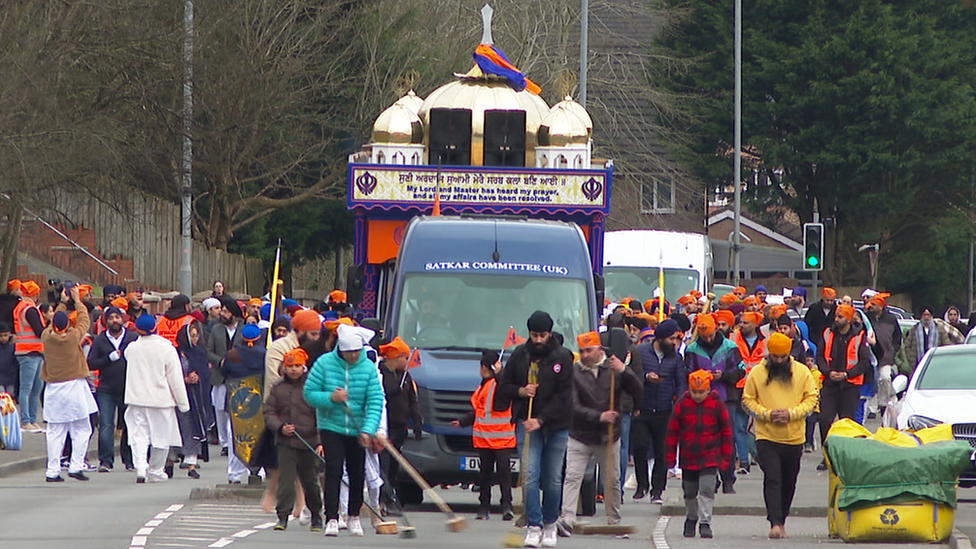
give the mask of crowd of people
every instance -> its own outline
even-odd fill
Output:
[[[896,371],[911,372],[929,348],[964,341],[958,310],[938,320],[927,307],[905,338],[884,293],[865,291],[863,311],[829,287],[809,306],[804,288],[795,288],[783,304],[769,305],[762,285],[750,296],[743,287],[718,298],[691,293],[676,301],[623,299],[606,305],[600,330],[578,335],[575,353],[567,348],[549,313],[537,310],[525,321],[529,338],[502,358],[497,351],[482,352],[481,383],[471,396],[471,412],[455,419],[454,426],[470,426],[481,465],[479,520],[489,520],[492,485],[500,485],[502,519],[513,520],[510,461],[513,451],[521,458],[526,547],[551,547],[573,532],[584,473],[593,457],[603,465],[606,523],[618,525],[629,459],[633,459],[636,489],[631,498],[660,504],[671,473],[679,467],[687,510],[684,536],[712,538],[711,511],[716,491],[734,495],[736,479],[761,467],[770,538],[784,537],[802,455],[822,445],[831,424],[841,417],[862,421],[888,402],[875,396]],[[226,479],[233,485],[262,470],[269,482],[263,506],[278,516],[277,530],[285,530],[291,517],[327,535],[364,535],[358,512],[364,501],[390,515],[399,512],[398,497],[389,480],[397,477],[397,464],[386,449],[401,449],[411,430],[420,438],[422,421],[415,388],[408,371],[414,351],[399,337],[387,341],[376,327],[359,326],[351,317],[345,293],[337,290],[313,309],[281,299],[273,319],[268,296],[238,301],[215,282],[213,294],[195,306],[187,296],[175,295],[161,314],[151,314],[138,291],[108,285],[99,300],[88,285],[64,285],[49,304],[38,304],[38,284],[11,280],[0,300],[0,390],[16,395],[24,432],[46,432],[48,459],[46,482],[64,482],[61,471],[66,462],[69,478],[87,482],[91,469],[107,474],[115,468],[115,436],[121,434],[120,459],[139,484],[172,479],[176,464],[195,480],[215,441],[227,457]],[[245,462],[236,452],[227,387],[248,378],[258,379],[266,431]],[[85,463],[90,440],[97,430],[98,468]],[[621,336],[627,350],[608,351]],[[323,482],[318,482],[319,462],[324,464]]]

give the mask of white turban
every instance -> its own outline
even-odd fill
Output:
[[[221,303],[218,299],[211,297],[204,299],[202,303],[204,310],[208,310],[214,307],[220,307]]]
[[[366,345],[374,336],[375,332],[367,328],[356,326],[351,326],[341,323],[338,327],[338,348],[340,352],[351,351],[355,351],[363,349]]]

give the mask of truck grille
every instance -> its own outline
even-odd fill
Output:
[[[952,427],[953,435],[955,439],[968,442],[970,446],[976,449],[976,423],[962,423],[960,424],[953,424]]]
[[[448,451],[456,454],[471,455],[476,455],[476,451],[473,446],[472,437],[470,436],[458,435],[445,435],[438,437],[441,439],[443,447]]]
[[[435,424],[447,424],[471,412],[472,408],[470,403],[471,393],[462,391],[447,391],[435,390],[428,392],[430,399],[430,407],[432,415],[428,422]]]

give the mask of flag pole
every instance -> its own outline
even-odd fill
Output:
[[[665,317],[664,309],[665,299],[665,280],[663,264],[663,251],[659,257],[659,307],[658,318],[659,322],[663,322]]]
[[[273,271],[273,279],[271,289],[270,301],[271,307],[269,318],[269,321],[273,324],[274,320],[276,317],[276,306],[278,291],[278,286],[281,251],[281,239],[279,238],[278,240]],[[267,339],[267,346],[270,346],[273,340],[273,330],[269,328]]]

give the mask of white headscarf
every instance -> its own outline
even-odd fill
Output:
[[[205,311],[207,311],[212,308],[221,306],[221,302],[217,299],[212,297],[207,297],[209,298],[204,299],[202,304]]]
[[[338,339],[338,348],[340,352],[349,351],[355,351],[363,349],[366,345],[374,336],[375,332],[367,328],[356,326],[351,326],[344,324],[340,324],[337,331]]]

